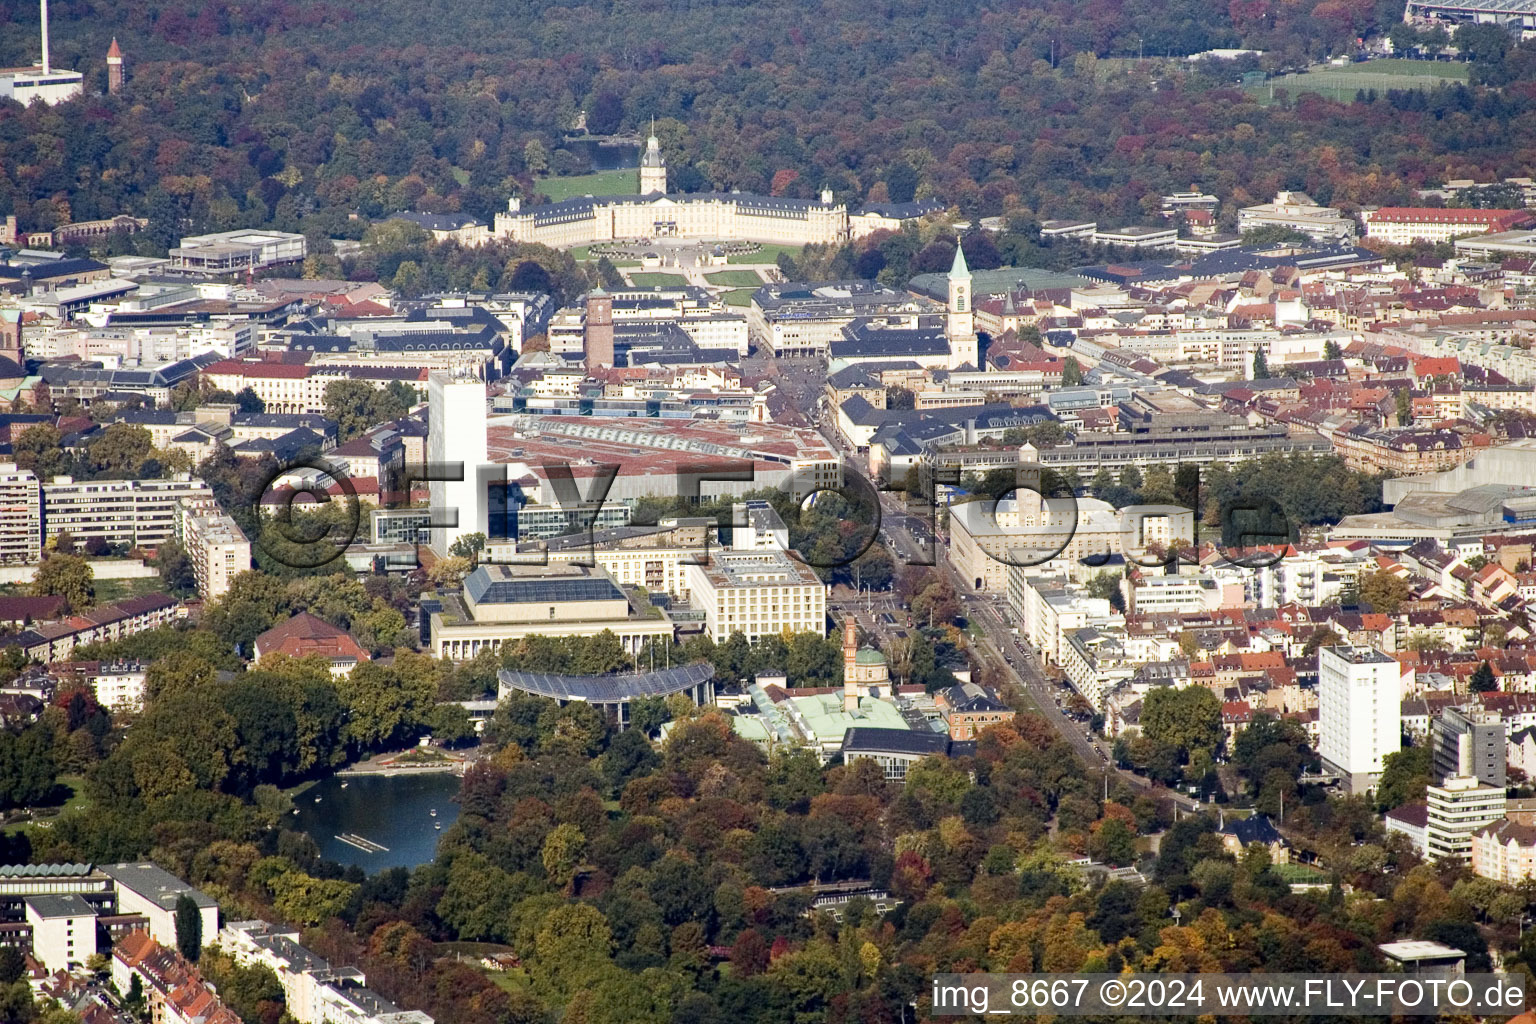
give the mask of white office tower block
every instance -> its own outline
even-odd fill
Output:
[[[485,383],[471,369],[432,372],[429,376],[429,415],[428,460],[429,491],[434,524],[453,521],[456,513],[457,526],[433,525],[430,532],[432,550],[440,557],[446,557],[452,544],[460,537],[475,532],[488,533],[488,504],[486,479],[490,469],[487,451],[487,393]],[[462,464],[462,474],[448,470],[454,464]],[[453,476],[457,479],[438,480],[443,476]]]
[[[1401,749],[1401,671],[1396,660],[1370,647],[1337,646],[1319,649],[1319,752],[1326,768],[1339,774],[1351,794],[1375,789],[1383,770],[1383,758]]]

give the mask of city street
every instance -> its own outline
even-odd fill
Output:
[[[1105,771],[1139,791],[1170,800],[1183,811],[1196,811],[1200,805],[1189,797],[1156,784],[1143,777],[1115,768],[1109,761],[1110,743],[1090,737],[1085,724],[1071,719],[1056,702],[1066,691],[1052,684],[1039,666],[1038,653],[1013,632],[1006,619],[1005,602],[1001,595],[978,594],[952,569],[944,543],[936,541],[929,517],[911,512],[901,492],[881,491],[880,539],[897,563],[898,571],[907,564],[932,565],[945,574],[963,602],[966,617],[978,628],[971,645],[980,661],[1025,694],[1046,720],[1063,736],[1098,779]],[[780,363],[780,383],[794,398],[795,409],[811,411],[821,432],[843,455],[845,469],[868,479],[865,461],[843,440],[829,414],[817,410],[821,381],[802,363]],[[902,625],[904,610],[892,597],[877,594],[836,602],[833,607],[843,615],[852,611],[861,626],[880,633],[891,626],[878,620],[882,612],[889,612]]]

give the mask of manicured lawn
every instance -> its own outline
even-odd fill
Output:
[[[84,777],[80,775],[70,775],[66,774],[58,777],[59,784],[68,787],[71,791],[71,795],[61,810],[67,811],[82,807],[86,804],[87,799],[84,793]]]
[[[751,305],[752,296],[755,292],[756,288],[741,288],[724,292],[721,297],[725,304],[732,306],[746,307]]]
[[[682,275],[658,272],[642,272],[629,275],[630,279],[636,287],[649,287],[656,286],[673,287],[682,285],[685,279]]]
[[[633,169],[625,170],[603,171],[585,175],[536,179],[535,186],[537,191],[546,195],[553,201],[558,201],[590,194],[595,196],[636,194],[638,190],[637,172]]]
[[[734,254],[727,256],[727,264],[771,264],[775,263],[780,252],[788,253],[792,257],[798,259],[802,253],[804,247],[778,244],[763,244],[758,252],[745,254]]]
[[[764,283],[755,271],[736,270],[711,273],[705,275],[707,281],[713,285],[740,287],[756,287]]]
[[[57,777],[58,785],[68,790],[69,794],[58,813],[77,811],[85,807],[88,802],[84,792],[84,777],[79,775],[63,774]],[[36,821],[25,822],[7,827],[2,831],[7,835],[11,835],[38,827],[40,822],[48,822],[50,826],[53,814]]]
[[[1354,73],[1408,76],[1427,76],[1451,80],[1468,81],[1470,76],[1470,67],[1468,63],[1394,58],[1387,58],[1355,64],[1348,67],[1330,67],[1330,73],[1345,75]]]

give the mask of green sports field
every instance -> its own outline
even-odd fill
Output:
[[[1320,65],[1301,73],[1287,75],[1245,87],[1248,93],[1267,100],[1272,90],[1284,89],[1293,98],[1309,92],[1343,102],[1352,101],[1358,91],[1374,89],[1381,92],[1393,89],[1431,89],[1441,84],[1469,81],[1469,66],[1463,63],[1400,59],[1382,59],[1344,66]]]

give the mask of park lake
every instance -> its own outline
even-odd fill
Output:
[[[632,143],[617,143],[601,144],[597,138],[575,138],[566,140],[561,147],[579,155],[589,161],[592,171],[607,171],[634,168],[639,166],[640,147]]]
[[[458,817],[459,805],[455,802],[461,779],[453,772],[422,772],[418,774],[383,774],[335,776],[324,780],[296,795],[291,827],[312,836],[324,858],[346,865],[357,865],[370,874],[391,867],[415,867],[434,859],[438,838]]]

